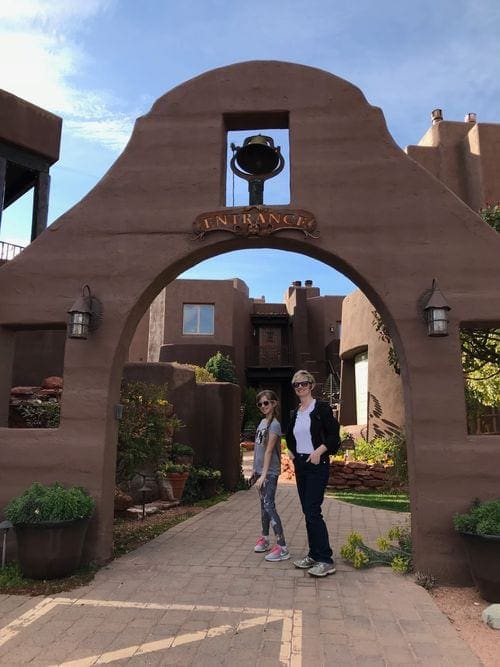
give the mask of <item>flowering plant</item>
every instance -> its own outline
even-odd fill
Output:
[[[394,571],[402,573],[409,572],[412,568],[412,548],[410,531],[407,527],[398,526],[389,530],[386,537],[380,537],[376,540],[379,551],[367,546],[358,533],[353,532],[348,536],[347,543],[342,546],[340,552],[341,556],[356,568],[361,568],[379,565],[391,566]]]

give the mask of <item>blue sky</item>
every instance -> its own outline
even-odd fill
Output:
[[[378,0],[314,0],[304,1],[142,0],[5,0],[0,6],[0,87],[63,117],[61,159],[52,169],[49,223],[56,219],[90,190],[116,159],[129,138],[135,118],[147,112],[155,100],[176,85],[209,69],[247,60],[278,59],[322,68],[359,86],[371,104],[382,107],[390,133],[401,147],[417,143],[430,125],[430,110],[442,107],[446,119],[461,121],[467,112],[477,112],[479,122],[500,122],[500,2],[496,0]],[[279,301],[291,280],[313,279],[324,294],[344,294],[352,290],[354,285],[333,269],[308,258],[272,250],[249,250],[220,256],[192,268],[184,277],[228,278],[238,276],[248,283],[251,297],[265,295],[267,301]],[[31,202],[25,197],[3,213],[0,240],[25,245],[29,239]]]

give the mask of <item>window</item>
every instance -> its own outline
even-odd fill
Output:
[[[214,305],[210,304],[184,304],[183,309],[183,334],[208,335],[214,335]]]

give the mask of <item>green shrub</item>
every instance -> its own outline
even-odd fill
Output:
[[[211,383],[216,382],[216,377],[204,367],[199,366],[194,364],[183,364],[181,365],[185,366],[194,371],[196,383]]]
[[[129,479],[143,467],[149,465],[156,469],[168,453],[168,443],[174,432],[183,426],[182,422],[175,416],[172,405],[167,398],[167,385],[158,385],[141,382],[123,382],[122,387],[121,401],[123,405],[123,416],[119,423],[117,458],[117,480],[121,482]]]
[[[221,382],[228,382],[237,384],[237,380],[236,376],[234,363],[229,356],[224,355],[219,351],[209,359],[204,368],[215,377],[216,381]]]
[[[257,389],[251,387],[245,388],[244,397],[243,412],[242,427],[242,431],[255,432],[257,426],[260,422],[262,418],[262,414],[256,404]]]
[[[190,457],[194,456],[194,451],[192,447],[186,444],[182,443],[173,443],[171,447],[171,454],[173,458],[180,456],[186,457]]]
[[[403,433],[399,432],[387,437],[376,437],[369,441],[369,442],[362,438],[356,440],[353,456],[354,460],[368,463],[387,464],[392,464],[393,468],[394,478],[400,483],[405,485],[408,481],[407,450],[405,438]]]
[[[472,504],[469,512],[461,514],[456,514],[453,519],[454,528],[459,532],[464,532],[482,535],[500,535],[500,499],[482,502],[477,498]]]
[[[58,428],[60,421],[60,406],[59,402],[53,401],[43,401],[39,400],[36,402],[23,403],[14,408],[22,418],[27,428]]]
[[[191,466],[184,464],[180,463],[176,463],[169,460],[164,462],[159,466],[158,470],[158,474],[164,477],[170,473],[184,473],[190,471]]]
[[[221,479],[221,470],[217,469],[207,466],[199,466],[191,468],[191,474],[195,476],[199,479]]]
[[[47,521],[67,520],[91,517],[96,503],[86,490],[80,487],[65,488],[58,482],[48,486],[35,482],[20,495],[9,502],[5,510],[5,515],[13,524],[26,523],[37,523]]]

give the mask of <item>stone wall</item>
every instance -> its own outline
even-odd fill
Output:
[[[345,489],[370,490],[387,487],[392,485],[392,466],[387,466],[380,464],[371,464],[359,462],[332,461],[330,464],[330,471],[328,487],[338,489],[347,490]],[[293,465],[287,455],[282,455],[282,461],[281,480],[294,480],[295,478]]]
[[[337,489],[375,489],[385,487],[391,484],[391,478],[392,466],[387,466],[380,464],[371,464],[359,462],[334,461],[330,463],[330,472],[328,486]]]

